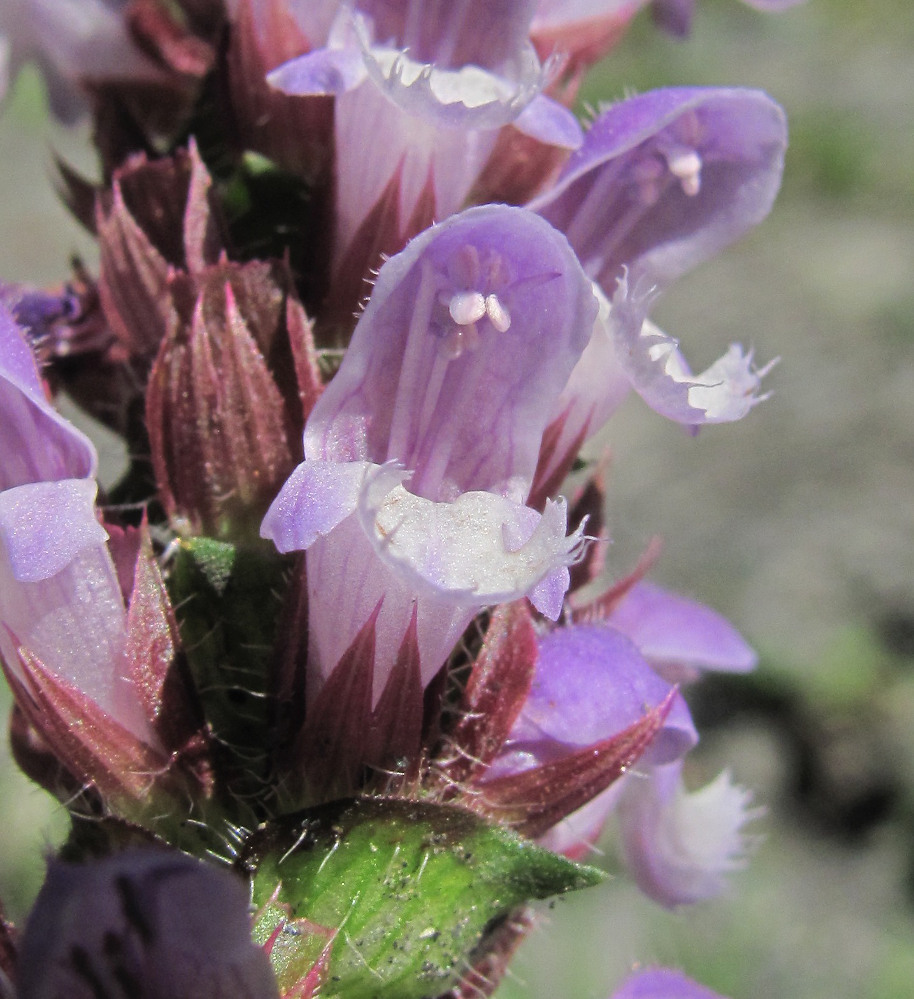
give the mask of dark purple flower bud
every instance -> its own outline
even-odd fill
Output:
[[[233,875],[175,852],[130,850],[86,865],[53,862],[26,927],[19,956],[17,982],[19,999],[96,999],[100,996],[129,996],[133,999],[198,999],[208,996],[230,999],[278,999],[278,990],[266,953],[252,943],[246,886]]]

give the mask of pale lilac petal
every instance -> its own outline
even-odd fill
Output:
[[[757,655],[732,625],[718,613],[703,605],[649,583],[642,582],[634,586],[612,613],[608,623],[631,639],[646,659],[671,683],[692,680],[704,669],[741,673],[751,671],[757,663]]]
[[[17,968],[18,999],[50,999],[61,996],[76,999],[132,994],[150,999],[198,999],[206,995],[224,999],[278,999],[277,985],[266,952],[251,941],[248,892],[243,881],[228,870],[214,868],[175,851],[133,849],[80,865],[53,861],[23,935]]]
[[[557,629],[541,638],[539,658],[530,695],[510,735],[506,751],[532,751],[541,763],[556,759],[574,748],[581,748],[611,737],[638,721],[647,710],[662,703],[672,688],[653,671],[632,642],[615,629],[600,624],[571,626]],[[660,731],[642,758],[645,763],[665,763],[679,758],[698,741],[686,704],[677,697]]]
[[[134,690],[122,676],[126,616],[116,572],[104,544],[83,548],[55,575],[33,582],[24,582],[16,578],[4,545],[0,539],[0,652],[8,667],[19,674],[18,648],[22,647],[37,658],[52,672],[80,690],[130,730],[144,738],[150,727],[142,716]]]
[[[751,793],[732,783],[727,771],[699,791],[688,793],[683,786],[681,761],[652,768],[642,775],[633,775],[627,780],[618,807],[622,851],[626,864],[642,891],[655,900],[668,907],[695,903],[715,896],[725,888],[729,874],[746,866],[748,843],[741,826],[759,816],[759,810],[750,808]]]
[[[517,74],[511,80],[477,65],[470,64],[450,69],[412,59],[406,50],[366,47],[363,58],[365,69],[377,88],[405,113],[449,127],[477,130],[497,129],[513,122],[542,90],[544,79],[541,65],[531,45],[519,50]]]
[[[722,996],[688,978],[679,971],[663,968],[645,968],[635,971],[613,994],[611,999],[725,999]]]
[[[328,533],[357,508],[366,475],[375,466],[367,462],[343,462],[311,460],[297,466],[270,507],[261,526],[261,536],[272,540],[280,552],[308,549],[319,537]]]
[[[96,481],[89,479],[70,479],[52,482],[30,483],[0,492],[0,542],[5,550],[13,576],[21,582],[36,582],[54,575],[65,567],[83,550],[105,544],[108,535],[95,516],[94,502],[97,490]]]
[[[339,95],[359,85],[367,77],[362,57],[358,49],[347,48],[341,49],[322,48],[292,60],[276,68],[268,74],[267,79],[270,85],[290,95],[303,96]]]
[[[89,439],[58,414],[48,401],[43,390],[34,357],[19,328],[4,305],[0,304],[0,423],[4,427],[0,439],[0,490],[37,481],[94,477],[97,467],[97,454]]]
[[[38,658],[46,668],[84,693],[133,733],[155,742],[132,686],[122,677],[126,616],[117,575],[106,545],[107,535],[94,513],[96,453],[90,441],[60,416],[47,401],[30,348],[4,306],[0,305],[0,504],[0,653],[9,668],[19,675],[19,647]]]
[[[559,104],[540,94],[532,99],[524,109],[512,122],[513,126],[523,133],[548,145],[570,150],[577,149],[583,141],[582,131],[577,119],[572,113]]]
[[[396,242],[401,246],[412,233],[410,221],[423,199],[433,196],[435,218],[445,218],[461,208],[494,147],[498,134],[496,130],[474,132],[471,142],[464,130],[440,124],[436,120],[407,114],[384,95],[373,83],[369,82],[337,97],[335,111],[335,137],[337,173],[335,264],[344,258],[367,218],[393,182],[398,186],[396,208]],[[364,156],[365,134],[383,135],[386,141],[375,144],[371,156]],[[385,217],[385,224],[394,225],[394,221]]]
[[[756,90],[707,88],[668,88],[630,98],[605,110],[594,122],[581,148],[571,157],[553,189],[529,205],[565,232],[587,271],[611,298],[625,267],[635,285],[663,287],[717,252],[766,217],[780,182],[787,136],[783,110],[765,94]]]
[[[449,68],[471,64],[488,68],[510,65],[517,57],[517,51],[526,42],[536,3],[532,0],[424,0],[420,4],[398,0],[356,0],[352,7],[371,25],[373,37],[379,44],[390,43],[408,50],[415,59]]]

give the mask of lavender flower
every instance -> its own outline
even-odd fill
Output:
[[[376,697],[416,608],[423,678],[428,683],[477,609],[526,594],[545,615],[557,617],[568,582],[567,566],[580,545],[580,530],[567,537],[564,502],[548,502],[541,514],[524,505],[537,461],[546,413],[583,349],[596,306],[590,287],[562,236],[536,217],[519,209],[494,206],[469,210],[424,233],[384,266],[341,368],[311,413],[304,436],[305,460],[283,487],[261,529],[283,551],[307,548],[312,648],[311,690],[327,676],[378,605]]]
[[[641,889],[653,899],[670,908],[691,904],[716,896],[725,888],[728,874],[745,867],[750,842],[742,831],[743,825],[762,815],[761,810],[751,808],[751,793],[733,783],[728,770],[704,787],[690,793],[684,789],[681,760],[666,765],[649,767],[635,774],[619,788],[618,808],[621,851],[626,864]]]
[[[362,0],[343,4],[325,46],[279,68],[268,79],[289,95],[335,95],[336,217],[333,258],[335,295],[361,294],[361,282],[380,252],[397,252],[408,238],[435,220],[444,218],[462,207],[495,146],[501,128],[510,125],[541,142],[567,149],[580,144],[580,128],[571,113],[541,94],[547,76],[528,38],[535,5],[528,0],[421,2],[406,0]],[[363,154],[364,135],[384,135],[369,157]]]
[[[124,676],[123,662],[126,630],[126,615],[117,574],[106,545],[107,535],[95,513],[97,455],[88,438],[59,416],[47,400],[30,349],[8,311],[0,305],[0,417],[4,430],[0,444],[0,652],[10,671],[21,676],[19,649],[24,649],[62,679],[70,683],[137,735],[150,736],[149,726],[140,711],[136,694]]]
[[[705,668],[742,672],[755,666],[756,655],[726,620],[707,608],[649,584],[634,583],[618,601],[603,623],[582,623],[554,630],[540,639],[538,660],[530,694],[486,779],[498,779],[563,757],[583,746],[597,742],[633,723],[647,707],[659,705],[670,695],[670,683],[689,682]],[[716,895],[725,885],[725,875],[743,865],[746,845],[738,829],[757,815],[748,808],[749,796],[723,775],[702,791],[687,796],[681,782],[682,758],[699,740],[684,702],[678,696],[661,728],[633,771],[551,830],[540,841],[550,849],[580,857],[595,840],[612,811],[619,815],[624,860],[641,888],[654,899],[672,907]],[[599,600],[579,614],[588,619],[600,605]]]
[[[632,387],[659,413],[689,426],[740,419],[760,400],[759,382],[770,366],[755,370],[752,354],[735,345],[706,371],[693,376],[675,341],[645,319],[655,296],[673,281],[745,233],[768,214],[780,182],[787,136],[783,111],[759,91],[710,88],[672,88],[640,95],[608,108],[594,122],[581,148],[572,155],[552,189],[528,205],[567,235],[585,269],[599,288],[601,311],[590,342],[553,411],[554,453],[538,475],[539,480],[560,480],[569,463],[570,453],[602,426]]]

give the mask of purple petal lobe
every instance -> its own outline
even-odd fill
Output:
[[[105,544],[107,533],[95,517],[94,504],[97,487],[93,479],[71,479],[54,482],[31,483],[0,492],[0,550],[4,550],[14,577],[21,582],[34,582],[51,577],[68,565],[83,550]]]
[[[724,889],[729,874],[746,866],[747,841],[740,829],[746,822],[758,817],[761,812],[750,807],[751,793],[732,783],[728,772],[721,773],[716,780],[695,792],[686,792],[682,780],[682,765],[680,761],[651,769],[646,775],[636,776],[626,782],[618,808],[622,850],[626,863],[642,891],[667,907],[690,904],[715,896]]]
[[[699,670],[707,669],[741,673],[750,671],[757,664],[757,655],[732,625],[716,612],[707,607],[648,583],[634,585],[609,618],[611,626],[629,637],[648,661],[670,682],[683,682],[693,679]]]
[[[634,972],[613,994],[611,999],[724,999],[724,997],[697,983],[675,970],[663,968],[646,968]]]
[[[261,525],[261,536],[272,540],[280,552],[308,549],[318,537],[325,535],[356,509],[366,473],[375,466],[367,462],[341,462],[314,460],[299,464],[282,488],[267,513]]]
[[[570,748],[584,747],[612,736],[639,720],[647,709],[661,703],[670,691],[670,686],[658,677],[631,642],[619,632],[603,625],[581,625],[558,629],[543,637],[540,643],[540,654],[530,695],[511,733],[508,749],[512,752],[531,753],[542,763],[566,754]],[[666,762],[677,759],[697,742],[697,735],[684,702],[677,698],[664,725],[642,759],[646,762]]]
[[[543,95],[537,95],[514,120],[513,125],[522,132],[546,144],[565,149],[578,149],[584,139],[577,119],[573,114],[561,105]]]
[[[361,54],[358,49],[348,48],[335,49],[323,48],[292,60],[273,70],[267,77],[269,84],[289,95],[304,96],[338,95],[354,88],[365,79],[366,74]]]
[[[3,432],[0,442],[0,489],[46,480],[93,477],[97,467],[97,455],[89,439],[58,414],[45,397],[34,358],[21,331],[4,305],[0,304],[0,422]]]

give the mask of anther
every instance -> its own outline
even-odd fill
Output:
[[[451,296],[448,306],[449,312],[454,322],[461,326],[466,326],[476,322],[487,314],[487,301],[479,291],[461,291]]]
[[[485,300],[485,311],[493,327],[499,332],[504,333],[511,327],[511,317],[509,312],[505,306],[501,303],[496,295],[493,293],[487,296]]]
[[[702,160],[698,152],[691,148],[683,146],[677,146],[668,151],[666,155],[669,170],[680,182],[681,187],[684,193],[689,196],[695,196],[700,192]]]

